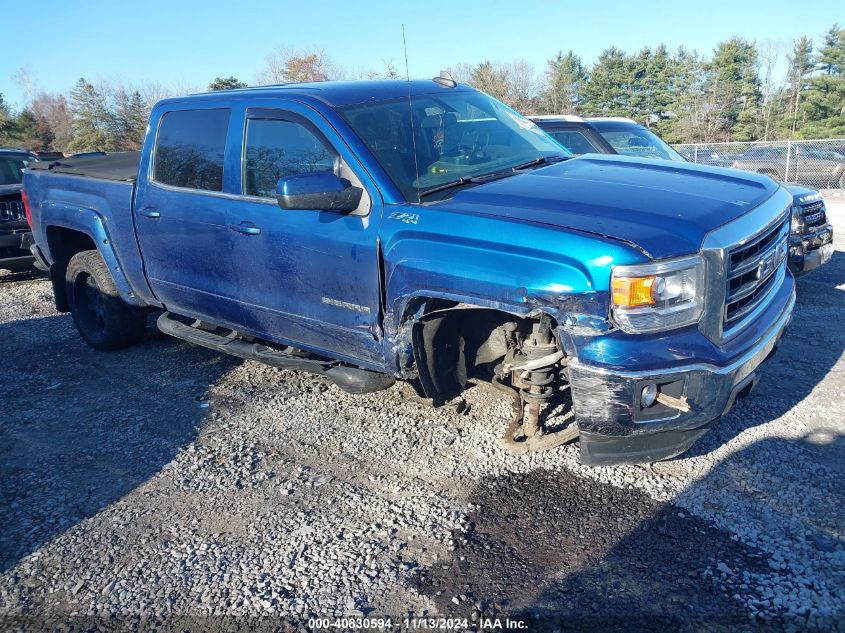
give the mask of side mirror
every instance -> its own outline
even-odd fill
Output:
[[[359,187],[352,186],[348,180],[340,178],[332,172],[314,172],[293,175],[281,178],[277,181],[276,196],[279,207],[288,210],[320,210],[346,212],[357,210],[364,191]]]

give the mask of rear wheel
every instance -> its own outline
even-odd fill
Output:
[[[75,325],[83,339],[94,349],[105,351],[122,349],[140,341],[143,336],[147,317],[143,310],[127,304],[121,299],[107,266],[99,253],[95,249],[78,253],[72,257],[67,266],[66,278],[66,292],[70,309]]]

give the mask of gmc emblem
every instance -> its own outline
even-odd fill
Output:
[[[761,260],[757,270],[757,279],[762,279],[769,276],[773,271],[776,265],[776,253],[771,253]]]

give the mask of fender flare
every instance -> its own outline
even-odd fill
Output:
[[[101,215],[94,210],[65,203],[56,203],[49,201],[45,201],[42,206],[41,217],[42,224],[45,228],[45,236],[50,227],[59,227],[76,231],[87,236],[91,239],[107,266],[122,300],[128,304],[139,307],[148,305],[136,296],[124,274],[119,260],[115,252],[105,223]],[[52,262],[51,271],[55,265],[55,253],[48,240],[48,248]]]

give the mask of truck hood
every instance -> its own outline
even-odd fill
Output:
[[[697,252],[708,232],[741,216],[766,200],[778,190],[779,185],[766,176],[736,170],[669,161],[642,160],[621,156],[586,155],[543,168],[462,190],[452,198],[435,204],[449,211],[506,218],[596,234],[633,244],[657,260]]]
[[[821,199],[821,195],[817,190],[802,186],[790,183],[780,183],[793,197],[794,204],[798,205]]]

